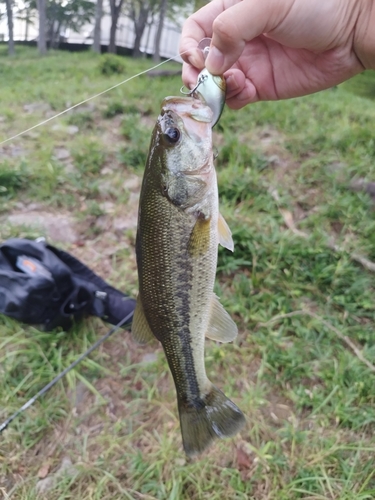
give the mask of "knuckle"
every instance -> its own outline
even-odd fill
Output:
[[[237,30],[234,22],[229,18],[224,20],[222,16],[218,16],[220,17],[216,18],[213,24],[213,31],[220,41],[226,46],[231,46],[235,45],[237,38],[236,34]]]

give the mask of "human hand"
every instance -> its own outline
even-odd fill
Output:
[[[214,0],[195,13],[185,23],[182,33],[180,51],[184,61],[182,77],[186,86],[191,87],[196,83],[198,73],[205,66],[213,74],[224,74],[227,82],[227,105],[236,110],[251,102],[290,98],[313,93],[336,85],[367,68],[375,68],[375,0],[257,0]],[[205,37],[212,37],[212,44],[205,64],[202,55],[197,48],[198,42]]]

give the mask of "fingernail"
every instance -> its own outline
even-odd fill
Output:
[[[206,63],[206,67],[210,73],[215,74],[220,74],[221,72],[222,67],[224,63],[224,56],[220,50],[216,47],[212,46],[207,57]]]
[[[194,55],[189,55],[187,59],[187,60],[190,65],[195,67],[196,65],[196,57],[195,59]]]

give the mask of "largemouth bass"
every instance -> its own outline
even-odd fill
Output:
[[[198,99],[190,97],[170,97],[163,100],[161,112],[154,129],[141,190],[136,248],[139,280],[139,293],[131,330],[136,341],[144,343],[155,337],[161,342],[175,382],[183,444],[186,454],[192,456],[205,450],[215,438],[231,436],[238,432],[245,423],[245,418],[240,409],[209,381],[205,372],[204,357],[205,336],[221,342],[230,342],[237,336],[237,327],[213,293],[219,242],[233,251],[233,243],[230,230],[219,212],[216,174],[213,162],[212,139],[212,110]]]

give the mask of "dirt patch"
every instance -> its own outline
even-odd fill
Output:
[[[264,419],[274,426],[280,427],[284,426],[285,421],[291,421],[294,416],[294,410],[293,403],[289,400],[280,396],[281,395],[269,393],[267,398],[260,410],[262,415]]]
[[[135,238],[135,228],[130,235],[125,236],[123,233],[118,234],[113,232],[111,228],[113,221],[107,217],[108,226],[107,230],[94,239],[88,239],[77,242],[69,247],[70,252],[94,271],[106,280],[113,282],[114,286],[123,289],[126,283],[126,289],[135,293],[135,285],[137,278],[137,273],[135,251],[134,247],[130,240]],[[118,275],[118,270],[121,266],[122,274]]]
[[[41,231],[42,235],[47,237],[52,241],[70,243],[75,242],[79,237],[74,218],[70,215],[53,213],[42,210],[34,210],[36,211],[16,212],[0,219],[2,223],[7,223],[13,226],[24,226],[34,228]]]
[[[49,104],[45,102],[34,102],[32,103],[28,103],[23,106],[23,108],[26,113],[33,114],[35,113],[46,114],[50,111],[51,111],[51,108]]]
[[[16,143],[10,143],[12,144],[7,144],[1,147],[0,148],[0,157],[3,158],[15,158],[25,156],[26,152],[25,148]]]

